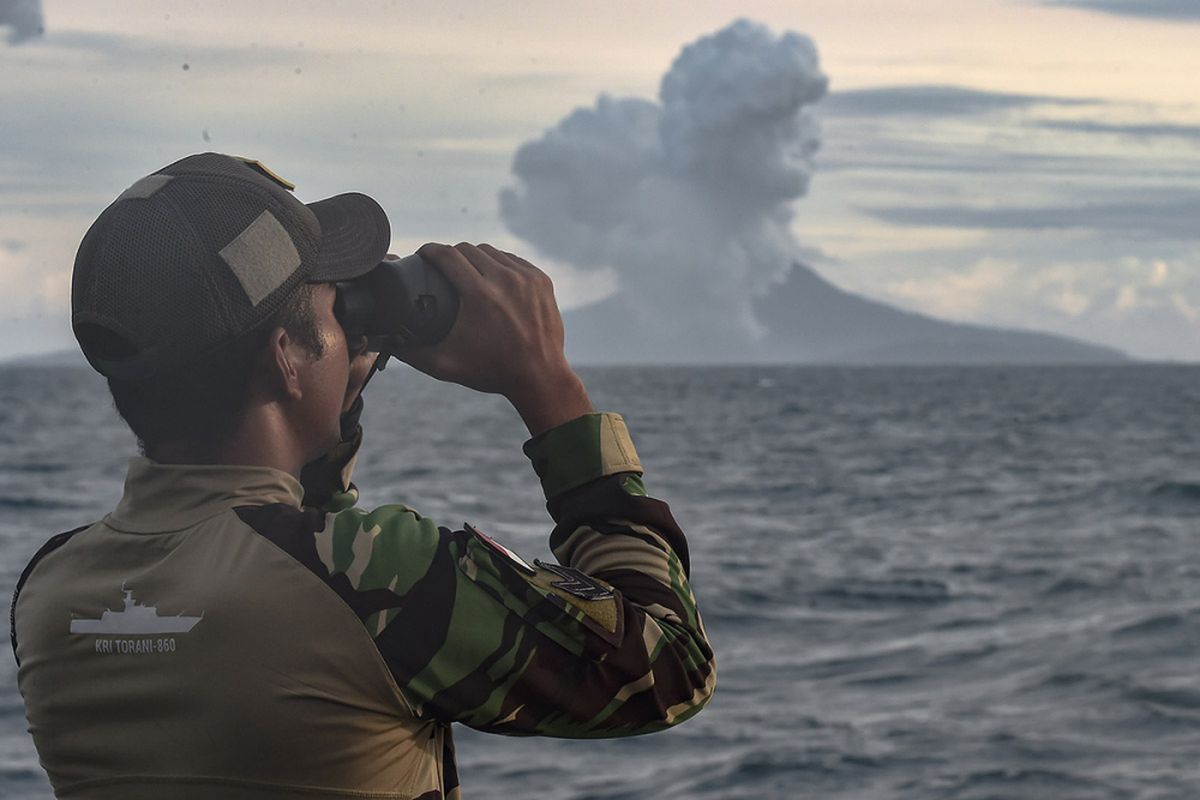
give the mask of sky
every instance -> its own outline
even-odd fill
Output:
[[[1054,332],[1120,348],[1143,359],[1196,361],[1200,356],[1200,91],[1200,0],[989,0],[589,3],[531,0],[515,5],[486,2],[121,2],[0,0],[0,357],[70,348],[69,287],[75,248],[93,218],[134,180],[191,152],[214,150],[256,157],[295,183],[303,201],[354,190],[377,197],[393,221],[393,252],[408,253],[425,241],[487,241],[528,256],[554,276],[561,305],[575,308],[617,292],[653,295],[653,283],[675,276],[679,306],[700,315],[705,295],[734,284],[769,292],[773,259],[800,259],[841,288],[940,318]],[[570,195],[593,232],[609,226],[589,247],[563,245],[552,193],[633,180],[639,162],[664,179],[650,189],[612,191],[602,207],[594,194]],[[757,216],[716,241],[680,188],[701,175],[714,208],[754,207]],[[654,160],[593,161],[591,152],[657,130]],[[537,165],[587,165],[618,164],[573,187],[548,183]],[[736,179],[714,173],[724,146],[754,141],[759,161],[730,157]],[[639,221],[655,259],[618,237]],[[753,334],[754,320],[742,303],[730,323]],[[740,17],[750,21],[732,43],[718,37]],[[631,196],[643,205],[637,215],[621,204]],[[790,175],[781,189],[760,176]],[[557,160],[562,140],[575,161]],[[606,223],[620,208],[622,228]]]

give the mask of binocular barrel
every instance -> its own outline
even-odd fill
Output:
[[[458,315],[459,299],[457,291],[438,269],[414,254],[401,259],[386,259],[366,274],[352,280],[335,283],[337,294],[334,311],[348,338],[365,335],[369,349],[386,355],[401,346],[410,344],[431,345],[439,343],[448,335]]]

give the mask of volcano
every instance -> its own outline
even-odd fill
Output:
[[[755,301],[754,310],[767,335],[757,342],[715,342],[700,333],[693,342],[686,336],[655,336],[656,325],[636,317],[617,295],[564,314],[568,353],[574,361],[587,364],[814,363],[863,365],[936,364],[1079,364],[1117,363],[1130,360],[1122,351],[1054,334],[950,322],[907,311],[839,289],[807,265],[795,263],[783,282]],[[663,309],[663,317],[669,317],[671,309]]]

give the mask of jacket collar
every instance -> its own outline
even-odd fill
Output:
[[[118,530],[137,533],[169,532],[186,528],[238,506],[283,503],[299,508],[303,497],[302,485],[293,475],[273,468],[256,466],[162,464],[141,456],[130,458],[123,496],[116,509],[104,518],[107,525]]]

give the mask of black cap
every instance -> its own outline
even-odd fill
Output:
[[[306,205],[291,193],[293,186],[256,161],[212,153],[186,157],[134,183],[99,216],[85,236],[77,253],[72,284],[72,325],[83,352],[93,367],[107,377],[136,380],[174,371],[255,329],[281,308],[301,284],[347,280],[368,272],[382,260],[390,244],[390,226],[379,203],[364,194],[343,194]]]

